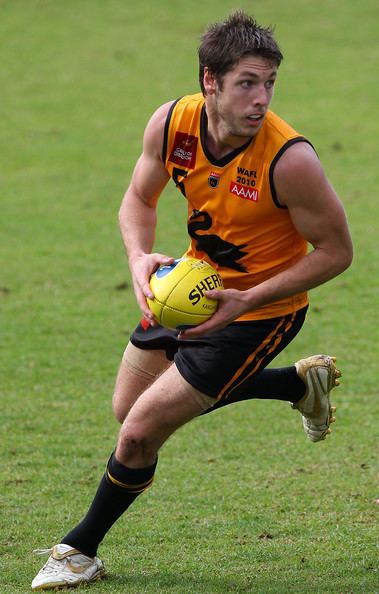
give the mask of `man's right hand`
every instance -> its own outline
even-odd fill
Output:
[[[150,325],[154,326],[156,323],[154,316],[147,304],[146,298],[154,299],[154,295],[151,290],[149,282],[151,275],[162,265],[169,265],[174,263],[175,258],[159,253],[153,253],[149,254],[143,254],[129,259],[129,265],[132,276],[134,290],[137,302],[140,308],[144,318],[148,321]]]

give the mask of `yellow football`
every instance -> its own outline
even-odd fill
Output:
[[[149,307],[160,325],[170,329],[182,329],[202,323],[211,317],[217,309],[218,302],[205,296],[206,290],[223,289],[223,282],[218,272],[209,264],[202,260],[184,257],[176,260],[173,264],[160,266],[150,278],[150,286],[154,296],[153,300],[147,299]]]

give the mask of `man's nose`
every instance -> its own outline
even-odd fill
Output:
[[[269,94],[264,84],[257,86],[255,95],[254,96],[253,102],[255,106],[261,105],[262,106],[267,106],[269,103]]]

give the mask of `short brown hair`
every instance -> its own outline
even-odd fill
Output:
[[[199,58],[199,79],[201,90],[205,94],[203,82],[204,70],[206,66],[216,78],[220,80],[222,76],[232,69],[244,56],[255,55],[272,61],[279,67],[283,57],[278,45],[273,36],[273,27],[264,28],[258,25],[255,19],[240,9],[230,15],[226,21],[210,25],[202,36],[198,52]]]

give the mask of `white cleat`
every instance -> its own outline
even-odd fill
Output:
[[[34,591],[50,589],[57,589],[77,586],[83,583],[88,583],[102,578],[105,574],[105,569],[101,560],[96,557],[92,558],[87,556],[70,546],[65,544],[59,544],[50,549],[40,550],[34,551],[38,554],[51,554],[48,560],[33,580],[31,586]]]
[[[306,387],[306,392],[303,398],[290,406],[301,411],[304,430],[308,438],[313,442],[317,442],[325,439],[327,435],[331,433],[329,426],[336,420],[333,415],[337,407],[331,406],[329,394],[332,389],[340,384],[338,379],[341,375],[340,371],[335,367],[336,358],[325,355],[316,355],[297,361],[295,365],[298,376],[302,379]]]

